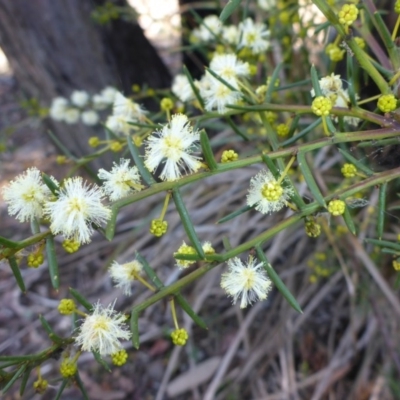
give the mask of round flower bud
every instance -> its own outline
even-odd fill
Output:
[[[396,109],[397,107],[397,101],[394,95],[392,94],[386,94],[379,97],[377,105],[379,109],[380,110],[385,113],[390,112]]]
[[[312,108],[313,113],[319,116],[328,116],[332,107],[332,103],[330,99],[326,97],[322,96],[318,96],[313,100],[311,108]]]
[[[233,150],[224,150],[221,156],[221,163],[226,163],[234,161],[238,159],[238,154]]]
[[[78,369],[77,366],[76,362],[68,358],[66,358],[61,362],[60,369],[60,374],[65,378],[69,378],[75,375]]]
[[[357,8],[354,4],[345,4],[338,13],[339,23],[345,26],[350,26],[357,18],[359,12]]]
[[[169,222],[158,219],[151,220],[150,233],[157,237],[161,237],[163,235],[167,232],[168,224],[168,223]]]
[[[357,169],[355,165],[349,163],[345,163],[341,169],[341,171],[342,173],[345,178],[350,178],[355,177],[357,173]]]
[[[35,391],[36,392],[40,394],[44,393],[46,390],[48,386],[48,381],[43,379],[40,377],[38,380],[33,383],[33,387]]]
[[[125,349],[121,349],[121,350],[115,353],[111,354],[111,359],[113,364],[117,366],[121,366],[125,364],[128,358],[128,354]]]
[[[285,124],[280,124],[276,126],[276,129],[278,136],[282,137],[286,137],[289,133],[290,127]]]
[[[36,268],[40,266],[44,261],[44,257],[42,253],[30,253],[27,258],[27,262],[29,267]]]
[[[342,49],[337,45],[333,43],[330,44],[326,46],[325,52],[329,57],[331,61],[336,62],[343,60],[345,52],[346,51]]]
[[[80,243],[77,241],[73,239],[65,239],[62,244],[63,247],[65,251],[69,253],[73,253],[77,251],[80,247]]]
[[[321,232],[321,226],[317,223],[316,222],[311,220],[312,221],[307,221],[305,224],[305,228],[306,234],[310,237],[315,238],[319,236]]]
[[[76,309],[76,307],[75,302],[71,299],[62,299],[59,304],[58,306],[58,310],[60,313],[61,314],[65,315],[69,315],[73,313]]]
[[[328,210],[333,216],[337,216],[341,215],[345,212],[345,208],[346,206],[345,202],[341,200],[331,200],[328,205]]]
[[[163,98],[160,103],[160,107],[162,111],[168,111],[172,110],[174,105],[173,101],[169,98]]]
[[[171,333],[172,342],[176,345],[183,346],[185,345],[188,339],[188,334],[186,330],[182,328],[183,329],[177,329]]]

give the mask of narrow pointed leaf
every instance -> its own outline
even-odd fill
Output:
[[[382,248],[386,247],[400,252],[400,244],[391,242],[389,241],[373,239],[366,238],[368,239],[365,239],[365,242],[370,243],[379,247],[383,247]]]
[[[240,215],[245,213],[254,208],[254,204],[253,206],[245,206],[224,217],[217,221],[217,224],[221,224],[230,220]]]
[[[182,198],[178,188],[174,188],[172,191],[172,195],[178,212],[185,230],[190,240],[192,245],[195,249],[198,254],[204,259],[205,255],[200,242],[198,238],[193,225]]]
[[[58,138],[49,130],[47,132],[55,144],[60,150],[66,156],[70,159],[76,161],[77,159],[69,150],[66,146],[64,146]]]
[[[247,141],[251,141],[251,140],[248,135],[241,130],[240,129],[229,116],[226,116],[226,120],[229,125],[236,134],[241,137],[245,140]]]
[[[212,149],[210,143],[207,133],[203,130],[200,133],[200,139],[203,155],[206,162],[211,171],[215,171],[218,167],[217,163],[216,163]]]
[[[199,316],[194,311],[184,297],[179,293],[175,296],[177,301],[181,307],[197,325],[204,329],[208,329],[206,324],[204,320]]]
[[[59,337],[53,330],[50,325],[45,318],[41,315],[39,315],[40,322],[52,341],[58,344],[60,344],[64,342],[63,338]]]
[[[346,206],[345,209],[343,216],[343,218],[350,232],[354,235],[356,235],[356,228],[352,217],[350,212],[349,207]]]
[[[353,56],[352,58],[348,52],[346,56],[347,69],[347,73],[348,91],[350,102],[352,107],[356,107],[357,105],[356,95],[354,89],[352,82],[354,82],[354,61]]]
[[[381,185],[379,189],[378,208],[377,232],[378,239],[381,239],[383,235],[385,217],[386,205],[386,199],[387,187],[388,183],[386,182]]]
[[[55,399],[56,400],[60,400],[61,396],[69,381],[69,379],[63,379],[63,380],[56,394]]]
[[[215,72],[209,68],[205,67],[206,71],[208,72],[216,79],[232,91],[237,92],[238,90],[227,81],[220,76]]]
[[[28,380],[30,376],[31,370],[32,372],[33,367],[28,367],[30,368],[27,368],[22,377],[20,387],[20,392],[19,390],[20,396],[23,396]]]
[[[204,109],[204,102],[202,98],[196,85],[195,84],[193,79],[189,71],[185,65],[183,67],[183,71],[187,78],[195,96],[199,103],[202,109]]]
[[[139,316],[139,312],[133,309],[131,313],[131,319],[130,323],[132,335],[132,342],[133,346],[137,349],[139,349],[140,345],[139,338],[139,328],[138,324]]]
[[[50,178],[50,176],[42,172],[41,175],[44,182],[49,189],[52,193],[53,195],[57,197],[58,195],[59,188],[57,184]]]
[[[92,351],[93,355],[97,362],[101,365],[109,372],[111,372],[111,368],[110,367],[107,363],[101,356],[97,351]]]
[[[149,170],[145,167],[143,160],[136,145],[133,142],[131,136],[128,136],[127,140],[128,146],[129,149],[133,159],[142,177],[146,183],[150,186],[156,182]]]
[[[10,256],[8,259],[9,263],[10,266],[18,285],[21,291],[25,293],[26,292],[26,288],[22,277],[20,269],[15,257],[14,256]]]
[[[59,289],[59,271],[57,258],[55,249],[54,238],[53,236],[48,236],[46,239],[46,249],[47,259],[49,270],[51,280],[53,288],[57,290]]]
[[[34,353],[33,355],[19,356],[0,356],[0,362],[9,362],[20,363],[26,361],[32,361],[35,359],[36,355]]]
[[[274,161],[266,154],[262,153],[261,156],[261,157],[263,161],[267,166],[276,180],[278,180],[280,177],[280,172],[278,168],[275,165]]]
[[[79,303],[89,312],[92,312],[93,308],[93,305],[76,290],[72,288],[69,288],[69,290],[71,294],[77,301]]]
[[[241,0],[229,0],[228,2],[222,11],[219,17],[219,19],[223,22],[225,22],[232,13],[239,7]]]
[[[315,97],[321,96],[323,95],[320,87],[319,82],[318,74],[316,70],[314,65],[312,65],[311,70],[311,79],[313,88],[315,92]]]
[[[147,261],[144,257],[142,257],[140,253],[136,253],[136,257],[139,262],[143,265],[144,270],[146,274],[150,280],[156,287],[159,290],[163,288],[164,286],[162,282],[158,277],[154,271],[150,266]]]
[[[89,400],[89,397],[82,381],[80,377],[79,372],[78,371],[75,376],[75,381],[83,396],[84,400]]]
[[[313,122],[301,131],[296,135],[292,137],[281,143],[281,147],[285,147],[294,143],[298,140],[302,138],[312,131],[318,126],[321,124],[321,117],[319,117]]]
[[[21,375],[23,374],[25,370],[28,366],[28,364],[23,364],[16,372],[13,376],[4,387],[2,391],[3,394],[7,392]]]
[[[114,238],[117,220],[118,212],[119,212],[119,208],[115,206],[111,206],[111,214],[110,218],[107,223],[105,231],[105,235],[106,239],[110,241]]]
[[[326,204],[324,198],[321,193],[317,184],[315,181],[310,169],[306,161],[304,152],[299,152],[297,155],[298,163],[299,167],[302,172],[304,178],[311,192],[318,204],[319,204],[323,207],[326,208]]]
[[[276,83],[279,76],[280,71],[283,65],[283,64],[281,61],[276,67],[273,72],[271,78],[270,78],[267,91],[265,95],[265,102],[269,103],[271,100],[272,94],[275,89],[275,83]]]
[[[258,258],[264,263],[264,266],[268,275],[271,280],[275,285],[288,302],[297,312],[302,313],[301,308],[297,301],[274,270],[269,262],[266,257],[260,246],[256,246],[256,250]]]
[[[369,168],[349,153],[349,152],[342,148],[338,148],[338,150],[343,156],[346,160],[355,165],[357,169],[365,173],[366,175],[371,176],[375,173]]]

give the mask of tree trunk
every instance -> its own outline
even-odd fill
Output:
[[[0,2],[0,45],[8,58],[18,84],[26,96],[36,98],[48,105],[55,96],[69,96],[73,90],[84,90],[92,94],[97,93],[103,88],[110,85],[130,94],[131,85],[137,83],[141,85],[146,84],[152,88],[169,87],[171,78],[167,69],[152,46],[147,40],[138,24],[125,21],[121,18],[114,21],[105,26],[98,25],[91,19],[91,13],[96,5],[102,4],[104,0],[71,0],[65,1],[43,0],[9,0]],[[86,154],[89,150],[86,140],[97,131],[92,128],[78,124],[71,126],[49,120],[46,129],[51,129],[62,142],[76,155]],[[120,0],[118,5],[127,5],[124,0]]]

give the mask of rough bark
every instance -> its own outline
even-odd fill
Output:
[[[6,54],[18,83],[25,95],[35,97],[47,104],[56,96],[69,96],[74,89],[85,90],[92,94],[98,92],[107,85],[112,85],[129,94],[133,83],[146,84],[155,88],[170,86],[170,74],[154,49],[145,37],[139,25],[119,19],[106,26],[100,26],[91,20],[91,13],[95,6],[104,2],[99,0],[71,0],[65,1],[43,0],[7,0],[0,2],[0,45]],[[78,124],[71,127],[64,124],[48,121],[48,126],[75,154],[80,155],[87,153],[87,139],[95,132],[90,128]],[[120,4],[125,4],[124,0],[120,0]]]

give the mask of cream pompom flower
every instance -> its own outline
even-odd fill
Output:
[[[137,280],[141,273],[143,269],[143,265],[137,260],[132,261],[127,263],[121,264],[114,260],[109,269],[109,272],[112,279],[116,284],[116,287],[122,288],[124,295],[131,295],[131,285],[133,281]]]
[[[132,127],[128,122],[125,117],[116,115],[112,115],[107,118],[107,119],[105,124],[107,128],[117,135],[121,133],[124,135],[128,136]]]
[[[115,302],[105,308],[98,302],[93,307],[92,313],[85,318],[80,328],[79,334],[75,339],[75,343],[85,351],[97,351],[101,356],[113,354],[120,350],[122,346],[120,340],[130,340],[131,334],[126,323],[126,316],[121,313],[116,312],[114,309]]]
[[[191,101],[195,99],[195,96],[192,88],[186,75],[181,74],[177,74],[179,75],[176,75],[173,81],[171,89],[174,94],[183,102]]]
[[[235,54],[217,54],[212,58],[210,65],[210,69],[218,75],[229,83],[234,85],[235,88],[237,88],[236,81],[238,77],[245,77],[249,75],[250,71],[249,64],[240,60],[238,60]]]
[[[72,92],[71,97],[71,103],[78,107],[85,107],[87,104],[89,100],[89,95],[86,91],[80,90],[76,90]]]
[[[239,26],[241,34],[241,40],[239,46],[239,48],[245,47],[250,49],[255,54],[259,54],[267,50],[270,46],[269,38],[270,32],[264,24],[260,23],[256,23],[250,18],[246,18]]]
[[[115,93],[113,108],[113,116],[119,116],[131,121],[142,121],[145,119],[146,111],[140,107],[140,105],[122,95],[120,92]]]
[[[293,192],[292,188],[283,185],[282,182],[276,180],[270,171],[262,170],[256,176],[251,179],[249,191],[247,198],[247,204],[250,206],[255,206],[256,210],[264,214],[267,214],[281,210],[286,204]]]
[[[237,90],[233,90],[223,83],[215,78],[207,72],[199,83],[200,93],[201,97],[205,100],[205,110],[210,111],[217,109],[217,113],[224,114],[227,110],[226,105],[233,105],[237,103],[241,97],[241,92]],[[235,81],[234,85],[230,85],[233,87],[237,85]]]
[[[242,262],[239,258],[233,258],[228,261],[228,271],[221,276],[221,287],[226,291],[228,295],[233,297],[234,305],[241,296],[240,308],[244,308],[253,303],[254,301],[266,299],[269,291],[270,291],[272,284],[266,273],[262,263],[255,263],[257,262],[254,258],[250,256],[246,264]]]
[[[3,189],[3,197],[8,206],[8,211],[10,215],[15,215],[17,220],[24,222],[32,220],[34,218],[41,218],[43,214],[43,205],[51,196],[51,192],[47,186],[43,183],[40,172],[37,168],[33,167],[27,170],[22,174],[17,176],[15,180],[11,181],[10,184]]]
[[[130,160],[126,159],[121,159],[119,164],[114,163],[113,167],[110,172],[103,169],[99,169],[98,177],[104,181],[102,188],[104,192],[108,195],[111,201],[115,201],[126,196],[134,191],[139,191],[144,187],[140,183],[140,175],[137,166],[129,167]]]
[[[111,210],[102,204],[103,192],[96,184],[91,186],[83,182],[81,177],[65,179],[63,187],[59,191],[57,200],[45,202],[44,213],[49,216],[51,222],[50,229],[53,234],[63,234],[66,239],[73,239],[81,244],[90,242],[90,238],[94,230],[92,224],[100,225],[111,217]]]
[[[166,181],[173,181],[178,179],[182,176],[181,168],[189,170],[191,172],[196,172],[201,166],[200,158],[192,155],[193,147],[200,139],[200,135],[198,131],[194,131],[190,125],[187,116],[180,114],[173,115],[170,123],[166,125],[159,131],[154,132],[146,141],[146,150],[144,158],[144,162],[146,167],[150,172],[154,172],[164,159],[165,164],[161,173],[160,178]]]

